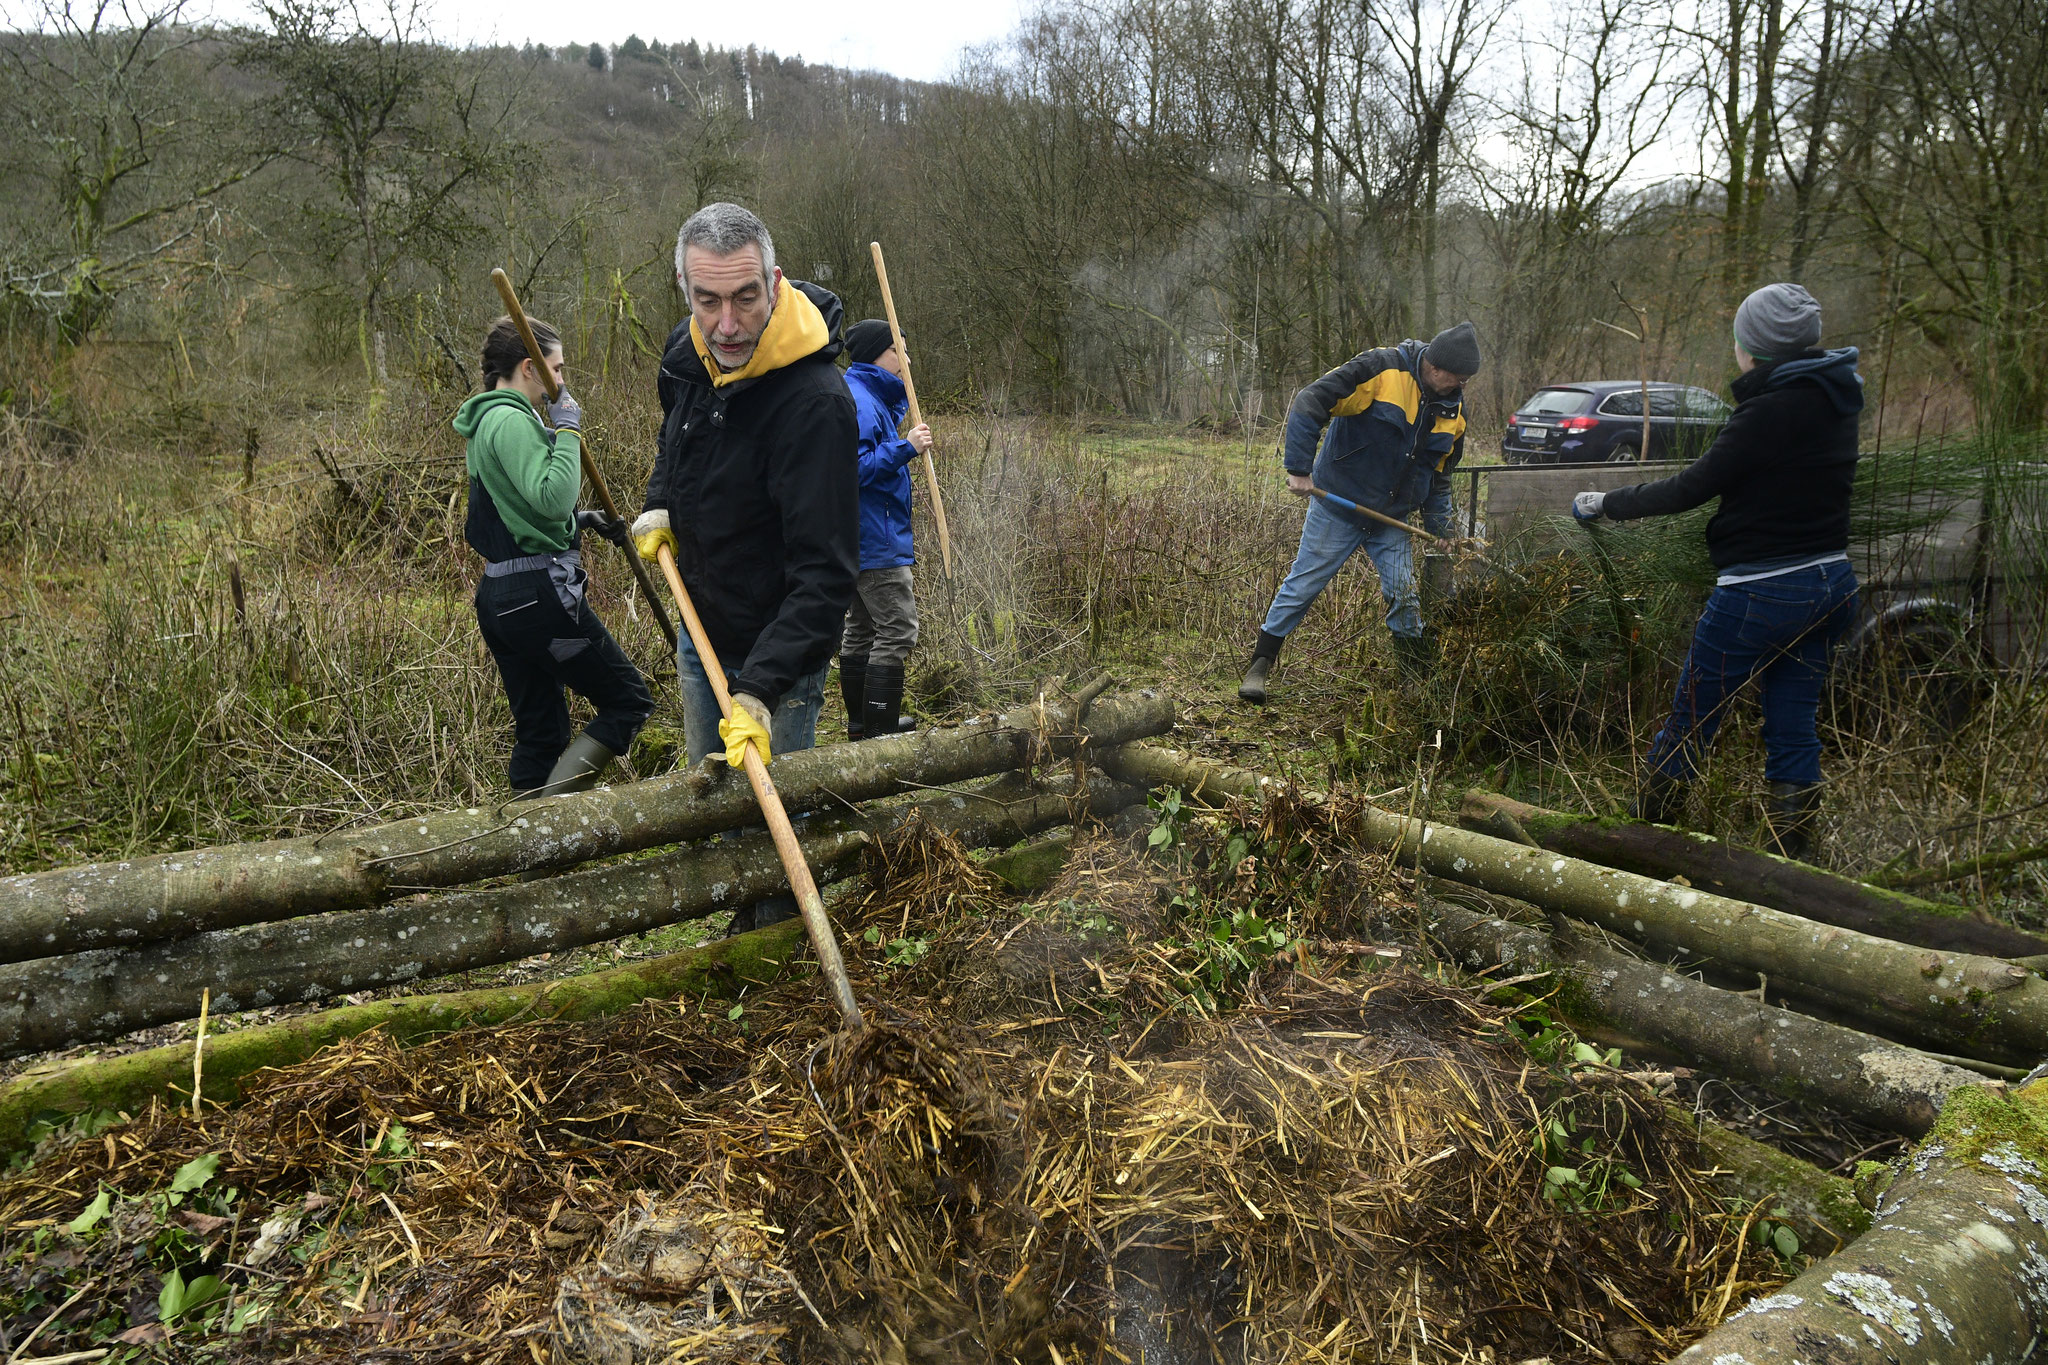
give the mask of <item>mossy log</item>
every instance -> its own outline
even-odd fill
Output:
[[[274,1023],[207,1036],[203,1053],[203,1095],[209,1104],[226,1104],[239,1095],[243,1081],[258,1070],[301,1062],[326,1046],[381,1028],[404,1044],[469,1026],[501,1023],[520,1018],[572,1021],[613,1013],[651,998],[724,999],[779,978],[805,950],[801,921],[795,920],[636,964],[556,980],[441,994],[410,996],[328,1010]],[[0,1089],[0,1152],[22,1149],[39,1121],[97,1111],[140,1113],[152,1100],[190,1104],[195,1047],[183,1043],[109,1057],[91,1058],[28,1070]]]
[[[1716,1174],[1712,1177],[1721,1193],[1791,1225],[1809,1254],[1822,1254],[1847,1245],[1865,1232],[1871,1224],[1870,1214],[1857,1199],[1854,1182],[1828,1173],[1778,1149],[1735,1132],[1688,1109],[1670,1105],[1672,1118],[1695,1132],[1703,1163]]]
[[[1927,1132],[1954,1089],[1996,1083],[1912,1049],[1700,983],[1669,968],[1622,954],[1594,933],[1565,924],[1552,933],[1435,900],[1429,906],[1429,932],[1451,957],[1474,969],[1501,966],[1515,973],[1558,972],[1567,982],[1552,1000],[1577,1025],[1604,1024],[1694,1057],[1721,1074],[1755,1083],[1800,1102],[1815,1104],[1912,1138]]]
[[[1476,833],[1365,806],[1360,817],[1360,835],[1432,874],[1532,903],[1569,917],[1586,920],[1672,955],[1710,958],[1726,967],[1793,984],[1867,1024],[1875,1033],[1985,1060],[2030,1065],[2048,1055],[2048,980],[2001,959],[1914,947],[1693,888],[1680,886]],[[1158,747],[1133,743],[1103,752],[1103,768],[1126,782],[1171,785],[1223,795],[1250,796],[1271,788],[1269,779],[1203,762]]]
[[[217,929],[380,904],[402,895],[520,872],[563,868],[595,859],[690,840],[760,823],[758,808],[746,779],[723,764],[709,762],[662,778],[555,798],[431,814],[359,830],[137,858],[0,878],[0,962],[17,962],[92,949],[127,947]],[[1023,768],[1042,757],[1163,733],[1174,724],[1171,700],[1148,693],[1094,699],[1077,731],[1071,702],[1050,702],[976,722],[794,753],[777,758],[772,773],[786,806],[798,812],[816,803],[856,802]]]
[[[0,966],[0,1055],[12,1056],[116,1037],[147,1027],[197,1016],[201,989],[211,989],[213,1010],[223,1012],[330,998],[350,991],[394,986],[597,942],[737,908],[786,888],[785,874],[769,836],[755,831],[655,856],[504,887],[211,932],[133,949],[103,950]],[[1062,775],[1042,789],[1013,773],[972,793],[950,793],[852,815],[818,816],[797,823],[809,864],[821,871],[843,865],[870,839],[917,817],[972,846],[1010,843],[1073,819],[1072,778]],[[1086,800],[1093,813],[1106,815],[1143,799],[1140,790],[1096,776]]]
[[[1748,1303],[1674,1360],[1683,1365],[1826,1365],[1879,1359],[1901,1365],[1950,1365],[1954,1362],[2016,1362],[2033,1357],[2048,1328],[2048,1082],[2035,1082],[2003,1099],[1977,1089],[1956,1091],[1927,1139],[1895,1167],[1897,1174],[1881,1195],[1873,1227],[1844,1251],[1816,1262],[1784,1288]]]
[[[1459,817],[1466,828],[1481,833],[1500,833],[1494,822],[1505,816],[1543,848],[1587,861],[1664,880],[1682,877],[1693,887],[1898,942],[2002,958],[2048,954],[2048,941],[2003,925],[1977,920],[1965,909],[1866,884],[1764,852],[1742,848],[1707,835],[1634,821],[1591,818],[1532,805],[1474,788],[1465,794]]]

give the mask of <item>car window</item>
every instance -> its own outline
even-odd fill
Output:
[[[1718,421],[1725,421],[1733,410],[1729,405],[1710,391],[1697,388],[1688,388],[1684,392],[1681,414],[1688,418]]]
[[[1558,416],[1574,414],[1583,411],[1590,398],[1589,394],[1580,390],[1564,389],[1546,389],[1537,392],[1518,409],[1517,415],[1525,417],[1538,416]]]
[[[1601,405],[1600,410],[1603,415],[1640,417],[1643,412],[1641,391],[1636,389],[1615,392],[1605,399]]]
[[[1678,414],[1680,397],[1678,390],[1668,389],[1653,389],[1650,394],[1650,409],[1652,417],[1672,418]]]

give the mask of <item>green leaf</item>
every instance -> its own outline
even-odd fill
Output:
[[[1155,827],[1148,836],[1148,845],[1154,848],[1159,847],[1169,842],[1173,837],[1171,829],[1163,824]]]
[[[1573,1168],[1558,1166],[1551,1166],[1545,1171],[1545,1184],[1577,1186],[1581,1184],[1579,1172]]]
[[[173,1270],[164,1282],[159,1297],[160,1318],[164,1323],[169,1323],[214,1301],[227,1295],[229,1289],[217,1276],[205,1275],[187,1283],[178,1271]]]
[[[1572,1052],[1572,1057],[1575,1062],[1582,1064],[1598,1064],[1602,1061],[1601,1053],[1595,1048],[1583,1042],[1578,1042],[1573,1045]]]
[[[198,1191],[213,1178],[220,1164],[220,1157],[216,1154],[205,1154],[181,1166],[174,1176],[169,1192],[175,1195]]]
[[[1771,1243],[1779,1255],[1788,1258],[1798,1255],[1801,1243],[1795,1233],[1787,1226],[1779,1225],[1772,1234]]]
[[[736,1021],[740,1019],[744,1013],[744,1009],[743,1005],[736,1003],[729,1010],[727,1015],[728,1021]]]
[[[68,1227],[72,1233],[81,1235],[90,1231],[108,1217],[111,1207],[111,1192],[102,1188],[96,1198],[78,1217],[71,1221]]]

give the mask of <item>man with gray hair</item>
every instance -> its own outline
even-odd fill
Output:
[[[722,721],[704,667],[686,634],[678,643],[678,666],[690,760],[722,750],[732,767],[741,767],[746,742],[753,741],[765,756],[812,747],[825,681],[858,571],[857,425],[854,403],[834,362],[841,350],[841,301],[817,285],[786,279],[776,266],[771,234],[756,215],[736,204],[714,202],[688,218],[678,236],[675,267],[692,315],[669,336],[657,382],[664,415],[644,511],[631,528],[639,553],[651,562],[667,544],[727,676],[734,713]],[[756,917],[763,924],[795,910],[792,901]]]

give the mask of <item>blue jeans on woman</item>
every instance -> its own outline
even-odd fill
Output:
[[[1711,743],[1735,695],[1753,678],[1758,684],[1766,752],[1765,780],[1809,786],[1821,781],[1817,712],[1831,653],[1857,617],[1857,582],[1850,563],[1843,559],[1745,583],[1717,587],[1705,606],[1676,689],[1671,715],[1651,743],[1645,762],[1649,769],[1684,782],[1693,778],[1700,753]]]
[[[709,754],[726,752],[717,730],[722,715],[700,659],[688,635],[680,633],[677,652],[679,683],[685,718],[685,741],[692,764]],[[830,665],[829,659],[816,672],[799,678],[773,709],[770,728],[770,748],[775,755],[806,750],[815,746],[816,727]],[[727,681],[729,687],[735,676],[728,668]]]
[[[1296,559],[1276,594],[1262,628],[1266,634],[1283,638],[1295,630],[1314,601],[1353,553],[1363,548],[1376,569],[1387,610],[1386,623],[1392,635],[1417,638],[1424,633],[1416,585],[1410,533],[1377,523],[1360,524],[1312,500],[1308,505]]]

